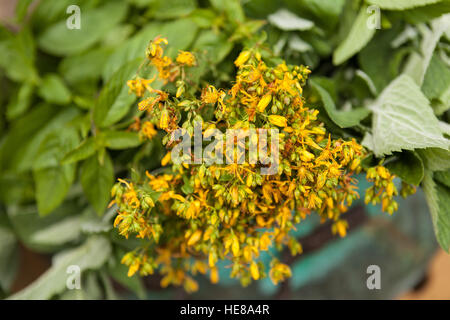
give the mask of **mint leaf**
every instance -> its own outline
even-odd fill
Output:
[[[337,65],[341,64],[350,58],[357,53],[363,48],[367,45],[374,35],[376,30],[374,28],[370,28],[367,24],[369,17],[367,10],[367,6],[363,6],[360,11],[356,19],[353,24],[351,29],[349,33],[342,43],[338,46],[333,55],[333,64]]]
[[[372,107],[373,114],[373,130],[372,134],[373,144],[373,150],[377,156],[388,155],[395,151],[410,150],[433,147],[445,149],[449,149],[449,140],[445,139],[439,126],[439,121],[435,116],[429,102],[412,79],[408,76],[402,75],[397,78],[385,89]]]

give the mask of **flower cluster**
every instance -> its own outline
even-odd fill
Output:
[[[191,52],[180,52],[175,61],[164,55],[163,45],[168,43],[164,38],[156,38],[149,46],[146,53],[149,65],[157,69],[159,79],[175,84],[174,92],[153,89],[150,85],[154,79],[135,78],[128,83],[130,90],[140,97],[139,109],[146,112],[143,126],[139,126],[142,136],[151,139],[156,133],[155,126],[167,133],[164,142],[169,151],[162,161],[163,167],[171,162],[170,152],[177,144],[172,132],[182,127],[192,136],[194,120],[201,121],[205,131],[213,128],[223,132],[227,129],[239,129],[244,133],[251,129],[279,129],[279,149],[278,170],[272,175],[262,175],[260,170],[266,164],[250,163],[247,158],[241,163],[198,164],[174,163],[158,174],[146,172],[145,180],[129,182],[121,180],[113,187],[112,195],[118,207],[118,214],[114,224],[124,237],[134,234],[145,240],[145,244],[125,256],[123,261],[129,268],[129,276],[138,271],[143,275],[150,274],[157,268],[162,275],[161,285],[183,285],[187,291],[194,291],[198,287],[191,274],[208,273],[213,284],[219,280],[217,263],[221,260],[231,260],[231,276],[239,278],[243,286],[268,275],[275,284],[291,275],[291,269],[274,257],[268,271],[258,259],[262,253],[273,247],[280,249],[286,245],[294,256],[302,252],[301,244],[290,234],[296,225],[313,212],[317,213],[323,221],[332,220],[332,232],[344,237],[349,226],[341,216],[358,196],[355,175],[363,170],[361,163],[367,152],[355,139],[347,140],[333,137],[318,119],[318,111],[305,105],[302,90],[310,71],[304,66],[290,66],[283,62],[270,66],[262,56],[263,50],[251,49],[243,51],[234,62],[238,69],[234,84],[227,91],[207,84],[200,92],[189,89],[188,69],[197,64],[195,57]],[[398,193],[392,181],[393,177],[382,165],[368,169],[367,177],[375,183],[366,196],[366,202],[382,202],[383,209],[390,213],[398,209],[393,197]],[[240,147],[247,151],[252,138],[261,144],[261,136],[250,136]]]

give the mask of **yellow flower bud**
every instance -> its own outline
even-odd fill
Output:
[[[287,125],[287,119],[285,117],[277,115],[270,115],[269,118],[270,123],[271,123],[277,126],[282,127],[286,127]]]
[[[266,94],[259,102],[257,106],[257,110],[262,113],[271,101],[272,99],[272,97],[270,93],[268,94]]]
[[[238,67],[242,66],[250,57],[251,56],[251,52],[247,50],[248,51],[242,51],[238,57],[234,62],[237,68]]]

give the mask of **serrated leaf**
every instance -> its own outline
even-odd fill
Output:
[[[433,176],[432,172],[428,171],[425,174],[423,182],[423,188],[431,214],[434,229],[437,240],[440,245],[445,251],[449,252],[450,246],[450,189],[437,183],[433,180]]]
[[[62,292],[66,289],[66,282],[68,277],[67,268],[72,265],[78,266],[82,272],[89,270],[100,268],[106,261],[110,255],[111,251],[111,247],[110,243],[105,237],[99,236],[90,236],[85,243],[76,248],[67,250],[60,253],[56,256],[50,269],[49,269],[30,285],[12,296],[8,299],[23,300],[38,300],[49,299]]]
[[[449,170],[443,171],[439,171],[434,173],[434,176],[435,180],[450,188],[450,168]]]
[[[314,23],[311,21],[297,16],[297,15],[286,9],[280,9],[274,13],[269,15],[268,19],[271,24],[282,30],[287,31],[299,30],[300,31],[308,30],[314,27]]]
[[[441,0],[394,0],[396,1],[390,0],[366,0],[367,3],[378,6],[382,9],[389,10],[402,10],[434,4],[443,1]]]
[[[341,111],[336,109],[336,106],[331,96],[328,91],[323,88],[319,83],[318,79],[316,80],[310,80],[311,85],[317,90],[322,100],[324,108],[331,119],[334,122],[341,128],[346,128],[358,125],[360,121],[367,117],[370,113],[370,110],[363,108],[356,109],[348,111]]]
[[[397,78],[385,89],[372,107],[373,115],[373,119],[372,134],[374,151],[377,156],[388,155],[395,151],[420,149],[433,147],[447,149],[449,148],[449,141],[443,137],[439,124],[428,101],[419,88],[411,78],[405,75],[402,75]]]
[[[67,18],[54,25],[50,26],[39,38],[38,42],[40,47],[49,53],[60,56],[76,54],[81,52],[87,49],[100,40],[103,35],[114,26],[120,22],[127,15],[127,3],[123,1],[115,1],[106,4],[102,7],[84,12],[81,12],[81,29],[70,29],[66,26]]]
[[[81,168],[81,182],[84,192],[90,203],[91,203],[98,215],[103,215],[103,214],[110,199],[110,191],[114,182],[114,173],[113,164],[109,156],[106,152],[103,158],[103,164],[100,164],[97,156],[92,156],[84,162]]]
[[[424,163],[426,169],[433,171],[441,171],[445,170],[450,169],[450,151],[442,149],[436,148],[428,148],[421,150],[417,150],[417,152],[421,157]]]
[[[387,163],[386,166],[389,170],[389,171],[397,176],[407,183],[412,184],[418,186],[422,180],[424,176],[424,166],[422,160],[415,152],[405,151],[395,156],[399,157],[395,161]]]
[[[50,213],[62,203],[67,193],[75,178],[75,164],[67,164],[61,166],[35,170],[33,171],[33,175],[36,185],[36,198],[39,214],[44,216]]]
[[[361,9],[348,34],[341,44],[337,47],[333,55],[333,65],[339,65],[347,60],[357,53],[367,45],[372,38],[375,33],[376,29],[374,28],[369,28],[368,24],[369,16],[367,12],[367,6],[363,6]]]

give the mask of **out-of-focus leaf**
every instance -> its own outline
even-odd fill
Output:
[[[15,16],[17,21],[21,22],[25,17],[28,11],[29,5],[34,1],[32,0],[19,0],[16,5],[15,12]]]
[[[417,150],[417,152],[421,157],[424,163],[426,169],[433,171],[441,171],[450,169],[450,151],[442,149],[436,148],[429,148],[425,149]]]
[[[47,74],[42,80],[42,82],[38,88],[38,93],[46,102],[57,104],[64,105],[69,103],[71,99],[71,94],[69,90],[65,85],[63,81],[58,74]]]
[[[180,19],[166,23],[151,23],[146,26],[138,33],[120,46],[109,58],[102,73],[104,81],[108,81],[115,72],[122,66],[140,57],[143,59],[145,50],[150,40],[152,40],[159,35],[166,37],[170,44],[165,53],[170,56],[177,54],[179,50],[184,50],[191,44],[195,37],[198,27],[191,19]]]
[[[106,146],[111,149],[116,150],[132,148],[138,146],[142,143],[139,138],[139,136],[136,132],[114,131],[105,131],[104,135]]]
[[[48,270],[29,286],[10,297],[10,299],[25,300],[48,299],[61,292],[66,288],[66,282],[68,277],[67,268],[72,265],[78,266],[82,272],[99,268],[105,263],[111,252],[111,246],[108,240],[101,236],[90,236],[85,243],[76,248],[67,250],[60,253],[54,258],[52,267]]]
[[[67,107],[63,109],[53,106],[45,105],[41,105],[35,107],[22,118],[16,121],[5,138],[4,142],[0,147],[0,168],[13,170],[19,172],[31,169],[35,160],[36,155],[39,149],[41,143],[49,133],[55,130],[66,126],[68,122],[74,119],[78,114],[78,110],[75,108]]]
[[[35,170],[33,172],[34,179],[36,184],[36,198],[39,214],[44,216],[50,213],[62,203],[67,193],[75,178],[75,171],[76,167],[75,164],[66,164],[61,166]]]
[[[35,243],[32,241],[32,237],[35,233],[52,225],[62,221],[68,217],[78,215],[84,208],[75,200],[68,200],[52,212],[52,214],[44,217],[39,216],[35,205],[12,205],[8,207],[7,214],[13,228],[17,237],[26,247],[38,252],[48,253],[52,253],[63,248],[63,245],[58,244],[50,245],[44,245]]]
[[[93,117],[96,124],[101,127],[106,127],[116,122],[126,115],[131,105],[135,100],[135,96],[128,93],[129,89],[126,84],[128,80],[132,78],[135,74],[137,69],[143,60],[138,58],[128,63],[119,69],[111,78],[101,91],[99,96],[94,106]]]
[[[30,239],[35,245],[44,246],[52,246],[64,244],[78,239],[81,233],[81,228],[80,228],[83,216],[79,215],[75,215],[66,218],[45,228],[40,229],[36,232],[32,234]]]
[[[312,21],[299,17],[295,14],[285,9],[281,9],[276,12],[268,16],[268,19],[271,24],[282,30],[287,31],[299,30],[300,31],[308,30],[313,28],[314,24]]]
[[[99,216],[103,214],[110,199],[110,191],[114,182],[114,172],[112,160],[106,152],[103,159],[103,164],[100,164],[97,156],[93,156],[87,159],[83,164],[81,168],[81,183],[85,194]]]
[[[212,6],[218,10],[224,12],[225,12],[230,20],[240,22],[244,22],[245,18],[245,15],[241,5],[240,0],[230,0],[226,1],[218,0],[210,0]]]
[[[423,188],[430,211],[433,223],[435,234],[439,244],[447,252],[449,252],[450,246],[450,189],[442,185],[438,184],[434,181],[432,172],[428,171],[425,174],[423,182]]]
[[[228,41],[224,35],[220,33],[218,34],[211,30],[205,30],[200,33],[193,46],[193,47],[198,50],[206,53],[206,58],[213,63],[219,63],[229,54],[233,47],[233,43]]]
[[[345,39],[336,49],[333,55],[333,63],[337,65],[341,64],[350,58],[357,53],[369,43],[375,33],[376,29],[374,28],[369,28],[368,23],[369,14],[367,12],[367,7],[363,6],[360,11],[350,31]]]
[[[61,161],[62,164],[68,164],[83,160],[88,158],[94,154],[97,148],[96,142],[94,137],[90,137],[85,140],[78,146],[74,149],[65,154],[65,155]]]
[[[28,82],[24,82],[20,87],[17,92],[17,94],[12,97],[7,107],[6,115],[9,120],[11,120],[21,115],[26,111],[27,111],[30,106],[33,93],[34,89],[34,85]]]
[[[155,10],[152,15],[157,19],[170,19],[177,18],[188,15],[196,8],[196,0],[159,0],[154,3]]]
[[[104,66],[106,62],[112,51],[111,49],[107,48],[99,48],[77,55],[72,55],[67,57],[61,62],[60,67],[60,71],[64,78],[70,83],[75,83],[79,82],[93,79],[97,79],[101,74]]]
[[[35,42],[28,28],[23,28],[20,32],[14,35],[8,33],[8,37],[7,40],[0,42],[0,67],[4,69],[9,78],[18,82],[36,82],[38,78],[37,72],[35,68]]]
[[[35,170],[59,166],[62,159],[65,154],[77,146],[79,142],[78,134],[74,128],[68,126],[68,128],[50,133],[42,142],[37,153],[33,166]]]
[[[431,30],[427,27],[423,26],[419,29],[422,34],[422,41],[420,45],[420,56],[416,53],[411,55],[410,59],[405,67],[404,73],[410,76],[420,86],[422,86],[423,82],[434,52],[439,40],[450,27],[450,14],[447,14],[437,19],[436,19],[431,22]]]
[[[362,120],[368,116],[370,112],[370,110],[363,108],[356,109],[348,111],[343,111],[337,110],[334,102],[331,96],[328,91],[323,88],[319,83],[320,83],[319,79],[315,80],[310,80],[311,85],[317,90],[322,100],[324,108],[331,119],[334,122],[341,128],[346,128],[354,126],[359,124],[361,120]]]
[[[443,137],[439,124],[428,101],[419,88],[410,77],[403,75],[396,79],[385,89],[372,107],[373,115],[373,141],[374,151],[377,156],[388,155],[395,151],[408,150],[433,147],[449,149],[449,141]]]
[[[39,38],[39,46],[44,50],[52,54],[61,56],[68,55],[77,54],[90,47],[102,38],[107,31],[120,22],[127,15],[127,3],[124,1],[114,1],[108,3],[101,7],[96,9],[81,12],[81,29],[68,29],[66,23],[66,19],[57,23],[46,30]]]
[[[399,177],[404,181],[410,184],[418,186],[422,180],[424,175],[424,167],[423,163],[421,159],[415,152],[406,151],[396,155],[399,157],[395,161],[387,163],[386,166],[391,172]]]
[[[443,0],[394,0],[396,1],[388,0],[365,0],[370,4],[375,5],[381,8],[381,9],[392,10],[402,10],[409,9],[417,7],[425,6],[430,4],[434,4],[439,2]]]
[[[444,98],[445,93],[450,90],[450,70],[442,60],[435,54],[434,54],[431,61],[425,76],[422,88],[423,93],[427,96],[428,100],[437,99],[446,104],[449,109],[450,107],[450,101]]]
[[[13,232],[4,226],[0,226],[0,288],[5,291],[9,290],[15,278],[16,274],[18,270],[18,244],[15,236]]]
[[[434,176],[435,180],[450,188],[450,168],[449,170],[443,171],[439,171],[434,173]]]

